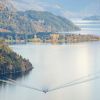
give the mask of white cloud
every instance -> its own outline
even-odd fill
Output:
[[[30,1],[26,0],[14,0],[16,1],[15,4],[17,9],[24,10],[30,10],[31,9],[39,11],[44,11],[52,9],[50,10],[56,10],[61,9],[61,6],[57,4],[53,4],[46,2],[42,2],[38,0],[28,0]]]
[[[48,11],[54,13],[54,14],[62,16],[68,18],[76,17],[77,15],[78,14],[68,11],[67,11],[63,8],[64,7],[59,4],[55,3],[56,4],[51,4],[47,2],[42,2],[38,0],[37,1],[35,0],[30,1],[26,0],[28,1],[24,0],[16,0],[16,4],[15,2],[17,8],[20,10],[30,10],[30,9],[38,11]]]
[[[62,7],[60,5],[56,4],[55,3],[54,8],[58,9],[62,9]]]
[[[100,15],[100,0],[95,0],[97,1],[92,2],[89,4],[87,4],[89,5],[81,10],[82,11],[77,12],[67,11],[66,9],[62,10],[62,13],[64,17],[69,18],[83,18],[89,16],[96,15]]]
[[[45,2],[38,0],[16,0],[16,4],[15,2],[17,8],[21,10],[28,10],[32,9],[38,11],[48,11],[58,15],[63,16],[67,18],[72,18],[88,16],[93,14],[97,14],[97,12],[100,12],[100,3],[97,3],[97,1],[95,5],[95,2],[90,4],[85,8],[79,12],[67,11],[69,10],[65,9],[63,5],[56,3],[49,3],[45,1]]]
[[[88,15],[88,16],[91,15],[100,15],[100,1],[97,1],[92,3],[84,9],[83,12],[85,16]]]
[[[40,4],[42,3],[38,2],[34,1],[34,0],[30,2],[31,1],[26,0],[28,1],[22,0],[18,1],[20,0],[16,0],[15,4],[17,9],[20,10],[31,10],[32,9],[38,11],[44,11],[46,9]]]

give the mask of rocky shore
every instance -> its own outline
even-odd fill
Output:
[[[29,62],[30,61],[23,58],[21,58],[23,57],[19,55],[14,52],[6,45],[0,42],[0,75],[6,75],[15,74],[22,73],[23,74],[30,71],[31,69],[32,71],[32,67],[33,68],[31,63]]]

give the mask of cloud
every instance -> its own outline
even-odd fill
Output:
[[[53,7],[57,9],[62,9],[62,7],[58,4],[54,4],[54,6]]]
[[[47,2],[43,2],[42,0],[42,2],[39,0],[15,0],[15,4],[17,9],[22,10],[30,10],[31,9],[39,11],[45,11],[50,10],[48,11],[52,10],[56,10],[61,9],[61,6],[58,4],[54,4],[56,3],[52,4]]]
[[[16,0],[15,3],[17,9],[19,10],[23,10],[23,11],[27,10],[31,10],[32,9],[38,11],[44,11],[45,9],[41,4],[41,2],[37,1],[37,2],[33,0],[34,1],[30,1],[26,0],[28,1],[24,0]]]
[[[69,11],[65,9],[62,10],[62,13],[64,17],[69,18],[83,18],[88,16],[99,15],[100,17],[100,0],[94,0],[93,2],[89,2],[91,3],[86,6],[81,10],[77,12],[73,11],[75,12],[71,11]]]
[[[68,4],[63,5],[65,4],[60,5],[62,4],[58,1],[56,2],[53,1],[52,3],[48,0],[47,1],[45,0],[40,1],[42,0],[14,0],[16,1],[15,4],[17,9],[20,10],[29,10],[44,11],[48,11],[54,13],[54,14],[62,16],[67,18],[80,17],[89,16],[95,14],[99,13],[98,12],[100,13],[100,0],[94,0],[94,2],[89,2],[91,3],[81,9],[80,11],[76,11],[74,10],[72,11],[68,10],[66,6]]]
[[[57,3],[53,3],[53,4],[46,2],[42,2],[38,0],[37,1],[35,0],[28,0],[30,1],[26,0],[16,0],[15,4],[17,9],[19,10],[26,11],[24,10],[29,10],[44,11],[48,11],[53,13],[57,15],[59,15],[64,17],[69,18],[77,16],[77,14],[73,12],[68,11],[63,8],[63,6]]]
[[[100,15],[100,1],[98,0],[96,0],[96,1],[92,3],[83,10],[83,12],[85,16],[88,15]]]

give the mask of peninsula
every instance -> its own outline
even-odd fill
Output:
[[[27,60],[23,58],[21,58],[23,57],[19,55],[12,51],[8,46],[9,45],[7,45],[2,41],[4,40],[0,40],[0,75],[6,75],[15,74],[22,73],[23,74],[29,71],[33,68],[31,62],[30,64],[29,60]]]

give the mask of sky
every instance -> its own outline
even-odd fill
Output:
[[[54,14],[63,16],[69,18],[81,17],[95,15],[100,15],[100,0],[12,0],[17,2],[15,2],[17,8],[21,10],[31,10],[44,11],[48,11],[54,13]]]

